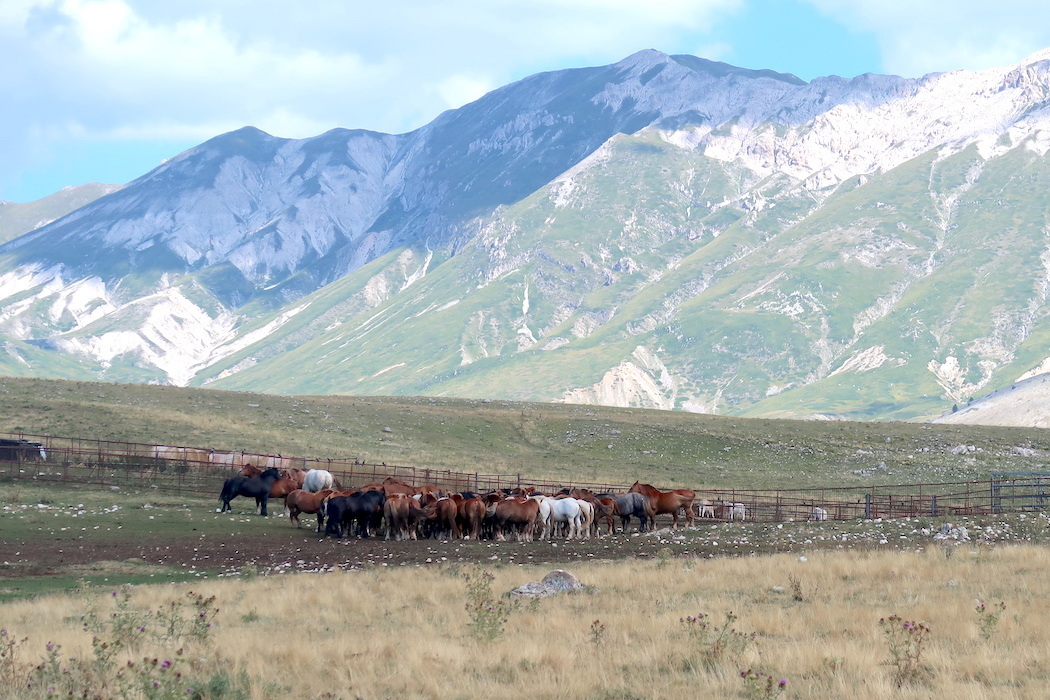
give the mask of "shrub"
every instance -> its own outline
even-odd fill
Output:
[[[215,599],[192,592],[187,594],[188,603],[178,599],[157,610],[139,608],[132,604],[130,588],[126,586],[109,594],[111,607],[103,612],[97,598],[80,589],[87,609],[79,618],[84,632],[91,635],[91,653],[81,658],[66,657],[60,645],[48,641],[42,661],[33,666],[17,658],[26,639],[19,640],[6,630],[0,630],[0,696],[15,699],[55,696],[101,699],[152,700],[219,698],[244,699],[250,698],[251,680],[244,673],[229,669],[216,650],[207,646],[214,616],[219,612],[213,605]],[[148,644],[164,650],[161,654],[133,660],[128,656]],[[205,656],[195,654],[193,661],[186,651],[187,644],[198,646]]]
[[[468,627],[473,637],[480,641],[491,641],[501,636],[511,613],[517,609],[516,603],[508,599],[497,599],[490,588],[495,576],[476,568],[464,570],[463,576],[467,585],[467,595],[466,610],[468,617]]]

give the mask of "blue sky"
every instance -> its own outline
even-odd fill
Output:
[[[827,74],[894,73],[913,78],[932,71],[985,68],[1015,62],[1050,45],[1050,4],[1042,0],[753,0],[442,0],[396,0],[387,3],[339,0],[0,0],[0,200],[28,201],[83,182],[126,183],[174,155],[217,134],[250,124],[282,137],[306,137],[340,126],[400,133],[421,126],[445,109],[457,107],[496,87],[538,71],[611,63],[643,48],[697,55],[749,68],[769,68],[808,79]]]

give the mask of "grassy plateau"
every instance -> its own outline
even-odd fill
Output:
[[[1045,430],[894,422],[830,422],[740,418],[670,411],[519,402],[415,397],[284,396],[155,386],[6,378],[0,380],[0,431],[198,447],[322,458],[357,457],[365,462],[497,474],[629,484],[638,479],[664,487],[719,488],[789,488],[955,481],[986,478],[992,471],[1045,471],[1050,453],[1050,435]]]
[[[0,500],[0,696],[18,699],[52,695],[107,698],[470,698],[503,695],[543,698],[816,698],[1043,697],[1050,677],[1050,631],[1034,611],[1049,594],[1050,522],[1043,514],[834,522],[704,523],[693,529],[544,542],[331,540],[318,537],[306,515],[303,529],[293,527],[275,503],[267,519],[254,515],[254,503],[238,498],[231,513],[217,514],[215,499],[130,489],[78,490],[16,480],[3,482]],[[1042,470],[1050,444],[1044,431],[909,423],[833,423],[746,419],[657,411],[439,398],[290,397],[165,387],[0,379],[0,430],[371,461],[531,476],[715,487],[827,486],[979,478],[993,471]],[[586,586],[578,593],[516,603],[501,595],[554,569],[570,569]]]

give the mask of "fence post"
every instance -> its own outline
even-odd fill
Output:
[[[865,519],[872,520],[872,496],[870,492],[865,494]]]
[[[931,517],[937,517],[938,513],[937,512],[937,496],[933,495],[931,498]]]

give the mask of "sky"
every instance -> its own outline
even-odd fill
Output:
[[[445,110],[458,107],[493,89],[536,72],[613,63],[641,49],[691,54],[744,67],[792,73],[806,80],[833,73],[849,78],[869,71],[915,77],[931,72],[964,69],[975,70],[1014,63],[1050,45],[1050,4],[1044,0],[727,0],[409,0],[132,0],[0,0],[0,200],[25,202],[86,182],[126,183],[169,158],[216,135],[250,124],[280,137],[303,138],[340,126],[398,133],[421,127]]]

